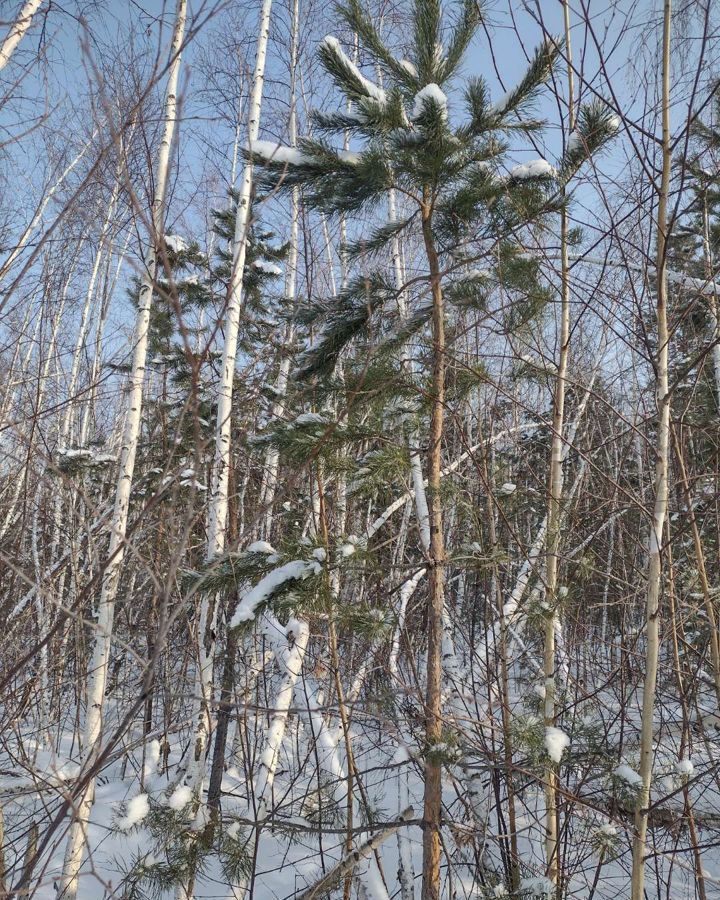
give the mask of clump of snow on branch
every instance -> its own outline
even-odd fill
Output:
[[[556,171],[554,167],[544,159],[540,158],[526,163],[519,164],[513,167],[510,171],[510,177],[515,180],[525,180],[537,178],[544,178],[548,177],[552,178],[556,176]]]
[[[275,549],[267,541],[259,540],[252,543],[246,548],[246,552],[251,553],[267,554],[268,555],[275,553]]]
[[[428,101],[433,101],[440,107],[443,118],[447,118],[447,98],[445,94],[437,84],[431,82],[415,94],[412,118],[417,119],[422,116],[429,104]]]
[[[170,809],[178,812],[184,809],[189,804],[192,799],[192,789],[187,785],[179,785],[170,796],[167,804]]]
[[[551,759],[556,763],[560,763],[564,752],[570,744],[570,737],[561,729],[554,726],[546,726],[544,742],[546,751]]]
[[[261,260],[256,260],[252,264],[253,268],[262,273],[273,276],[278,276],[282,274],[282,270],[277,264]]]
[[[261,157],[266,160],[283,164],[300,165],[306,161],[306,157],[301,151],[291,147],[270,141],[262,140],[255,140],[249,148],[253,154]]]
[[[254,619],[257,607],[268,600],[275,592],[289,581],[302,580],[313,574],[317,574],[319,565],[318,561],[293,560],[273,570],[263,577],[260,582],[242,596],[234,615],[230,623],[230,627],[234,628],[244,622]]]
[[[344,52],[339,42],[334,36],[328,35],[323,39],[322,43],[343,59],[344,65],[353,72],[354,76],[359,80],[368,96],[379,104],[384,106],[386,102],[386,94],[384,90],[363,76],[361,72],[349,57]]]
[[[322,414],[311,412],[307,412],[299,415],[294,419],[294,424],[302,426],[309,425],[325,425],[329,424],[327,419]]]
[[[188,245],[184,238],[178,235],[164,235],[164,241],[167,248],[175,253],[179,253],[184,251],[187,249]]]
[[[626,764],[621,764],[614,769],[613,773],[615,777],[636,789],[641,787],[643,783],[641,775]]]
[[[132,798],[127,805],[125,814],[118,823],[119,830],[128,831],[141,822],[146,818],[150,811],[148,795],[144,793],[141,793]]]

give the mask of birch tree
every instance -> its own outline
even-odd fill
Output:
[[[165,101],[163,135],[158,151],[155,193],[153,199],[148,253],[146,258],[135,326],[132,363],[113,515],[110,526],[110,540],[103,576],[95,632],[93,651],[88,674],[89,683],[83,745],[83,769],[85,773],[75,803],[74,813],[66,848],[63,875],[58,888],[58,898],[73,900],[78,894],[78,880],[94,796],[95,774],[92,769],[101,748],[103,708],[108,671],[118,579],[125,550],[129,505],[140,426],[143,386],[146,361],[151,298],[164,236],[165,197],[177,114],[177,92],[187,12],[186,0],[178,0],[170,48],[170,59]]]
[[[650,522],[645,624],[647,647],[643,691],[640,752],[640,768],[641,788],[634,819],[631,895],[633,900],[642,900],[644,895],[646,842],[654,755],[654,714],[660,644],[660,606],[662,571],[662,550],[668,503],[670,416],[671,399],[668,372],[669,351],[667,250],[668,246],[668,210],[671,168],[670,96],[672,7],[671,0],[664,0],[662,27],[661,78],[662,168],[658,196],[656,231],[656,283],[657,355],[655,371],[655,389],[658,421],[656,442],[652,516]]]
[[[16,20],[13,22],[0,47],[0,71],[5,67],[10,60],[16,48],[31,25],[34,17],[42,4],[43,0],[26,0],[21,9]]]

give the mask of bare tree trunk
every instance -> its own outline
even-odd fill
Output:
[[[654,487],[654,503],[649,540],[649,561],[646,603],[646,635],[647,647],[643,694],[639,773],[642,779],[642,787],[637,803],[632,861],[632,900],[642,900],[644,893],[644,878],[646,843],[653,761],[653,723],[660,640],[659,631],[662,567],[661,550],[668,500],[668,469],[670,422],[670,404],[668,370],[669,338],[667,315],[667,215],[671,162],[670,123],[670,66],[671,0],[664,0],[662,56],[662,174],[658,202],[656,270],[657,278],[657,335],[656,394],[658,417]]]
[[[92,657],[88,674],[89,681],[87,707],[84,727],[83,772],[91,767],[100,748],[103,709],[112,636],[116,594],[125,545],[129,504],[141,418],[142,397],[147,351],[150,313],[159,249],[162,244],[164,203],[177,110],[177,87],[181,62],[181,51],[185,30],[187,0],[177,0],[176,15],[170,51],[170,64],[164,114],[165,121],[162,139],[159,149],[156,188],[152,209],[150,244],[140,291],[134,335],[134,347],[125,427],[122,443],[109,548],[103,577]],[[57,895],[65,900],[74,900],[78,890],[78,878],[94,796],[95,778],[87,775],[76,802],[74,819],[68,837],[62,878]]]
[[[233,254],[233,266],[227,306],[224,347],[218,401],[215,454],[213,468],[208,528],[207,557],[210,561],[224,551],[227,516],[232,400],[240,316],[243,301],[242,290],[248,231],[250,223],[250,206],[253,172],[252,162],[247,161],[244,168],[237,208]],[[252,147],[258,138],[272,0],[263,0],[260,18],[259,33],[248,123],[248,146]]]
[[[703,253],[706,279],[710,288],[709,308],[711,325],[712,359],[716,403],[720,410],[720,322],[718,316],[718,305],[717,286],[714,280],[714,269],[710,238],[709,214],[706,189],[703,196]]]
[[[11,27],[0,48],[0,71],[7,65],[14,51],[24,35],[31,26],[34,15],[42,4],[43,0],[27,0],[17,18]]]
[[[546,586],[547,611],[545,621],[544,648],[544,724],[547,729],[555,726],[556,705],[555,640],[559,621],[557,583],[559,556],[561,508],[563,488],[563,438],[566,386],[570,339],[570,301],[567,209],[563,206],[560,216],[561,274],[561,295],[559,356],[554,398],[547,523]],[[560,868],[559,861],[557,791],[557,763],[549,758],[545,768],[545,844],[547,877],[553,885],[557,885]],[[564,0],[563,5],[568,81],[568,113],[567,134],[572,134],[574,127],[574,94],[569,1]]]
[[[432,320],[433,348],[432,405],[428,454],[428,482],[430,527],[429,570],[429,593],[427,611],[427,677],[425,707],[425,733],[426,751],[441,740],[443,727],[442,710],[442,657],[445,563],[442,506],[440,493],[442,473],[442,449],[445,394],[445,350],[444,309],[439,262],[432,233],[430,199],[426,194],[423,212],[423,236],[429,267],[433,305]],[[441,849],[440,831],[442,810],[442,764],[432,753],[428,753],[425,764],[422,900],[439,900]]]
[[[349,852],[319,881],[298,896],[298,900],[311,900],[324,895],[332,888],[346,875],[350,873],[363,860],[370,859],[379,846],[403,826],[404,822],[412,818],[414,814],[413,808],[409,807],[398,817],[397,824],[391,825],[378,832],[358,848]]]
[[[225,340],[218,397],[215,452],[212,473],[212,484],[208,515],[208,534],[206,548],[206,560],[211,561],[221,555],[225,546],[225,529],[227,523],[232,401],[242,297],[242,286],[249,225],[252,182],[252,163],[247,161],[244,168],[237,208],[233,252],[233,266],[226,313]],[[211,722],[210,717],[213,660],[215,653],[215,639],[210,638],[208,647],[205,642],[211,615],[211,600],[203,595],[198,624],[198,659],[196,667],[193,720],[195,724],[194,755],[188,773],[188,781],[198,793],[204,775]],[[253,84],[249,110],[248,143],[250,147],[258,139],[265,66],[272,0],[263,0],[261,12]],[[218,599],[213,604],[216,616]]]
[[[286,269],[284,289],[284,301],[287,315],[295,305],[297,281],[299,216],[300,193],[296,186],[291,193],[289,250],[286,262]],[[272,446],[266,451],[260,505],[264,512],[263,537],[270,541],[273,512],[273,506],[277,485],[279,462],[279,450]],[[299,0],[294,0],[291,30],[289,120],[288,127],[289,145],[294,148],[297,144],[296,86],[298,54]],[[282,417],[284,410],[284,399],[287,389],[291,361],[290,350],[295,337],[295,325],[290,322],[285,337],[286,349],[281,359],[279,373],[274,387],[277,401],[273,406],[272,413],[274,418]]]

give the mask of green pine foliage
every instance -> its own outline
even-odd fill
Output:
[[[382,72],[382,88],[365,77],[333,37],[320,43],[319,59],[343,97],[343,113],[314,113],[314,125],[322,137],[301,139],[296,155],[253,153],[260,190],[277,192],[301,186],[305,205],[332,215],[370,214],[383,208],[390,188],[396,191],[402,207],[397,221],[382,223],[350,240],[346,259],[364,261],[387,252],[391,242],[420,240],[423,209],[428,218],[446,276],[448,304],[483,309],[497,284],[517,294],[518,305],[528,305],[528,315],[535,313],[543,291],[527,279],[526,265],[510,261],[510,248],[517,244],[520,231],[539,222],[558,206],[552,179],[508,177],[505,171],[507,149],[506,133],[516,132],[518,118],[529,111],[560,52],[556,41],[543,43],[502,109],[493,107],[483,81],[469,81],[463,100],[466,121],[455,122],[455,99],[448,99],[467,50],[476,36],[482,13],[477,3],[463,3],[451,23],[437,2],[418,0],[413,9],[414,41],[408,59],[399,59],[384,43],[367,10],[354,0],[337,7],[340,20],[357,35],[365,58],[374,71]],[[316,331],[312,345],[300,359],[299,376],[306,378],[331,374],[344,349],[370,336],[381,353],[394,353],[425,330],[428,321],[427,276],[420,275],[407,290],[409,313],[402,322],[397,319],[398,295],[384,271],[379,268],[354,277],[336,297],[314,303],[308,317]],[[359,144],[357,151],[335,149],[346,132]],[[479,278],[472,271],[481,260],[484,272]]]
[[[135,855],[131,861],[119,867],[125,874],[123,881],[123,897],[127,900],[158,900],[174,889],[191,881],[200,882],[209,874],[211,863],[216,859],[227,883],[236,883],[250,871],[252,861],[247,849],[247,841],[237,824],[229,821],[222,827],[194,827],[183,811],[177,812],[154,800],[149,814],[142,823],[149,835],[150,849]]]

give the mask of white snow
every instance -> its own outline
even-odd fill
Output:
[[[57,451],[59,456],[68,459],[73,459],[95,465],[111,462],[115,462],[116,458],[114,454],[97,451],[92,448],[61,448]]]
[[[338,552],[341,558],[346,558],[352,555],[356,552],[356,548],[354,544],[350,543],[345,543],[338,548]]]
[[[168,801],[169,808],[175,811],[180,811],[186,807],[192,798],[192,789],[187,785],[179,785],[172,793]]]
[[[143,774],[145,780],[149,777],[157,772],[160,759],[160,742],[156,739],[151,739],[146,747],[145,754],[145,760]]]
[[[411,61],[406,59],[401,59],[399,65],[407,72],[413,77],[417,77],[418,74],[417,69]]]
[[[567,152],[573,152],[580,149],[584,146],[583,140],[579,132],[573,130],[570,134],[568,138],[567,145]]]
[[[509,482],[505,482],[499,489],[499,493],[506,495],[511,495],[516,491],[517,487],[515,483]]]
[[[262,260],[255,260],[252,264],[253,268],[260,272],[273,276],[278,276],[282,274],[282,269],[276,264]]]
[[[427,100],[432,100],[440,107],[443,118],[447,118],[447,97],[438,85],[434,83],[430,83],[421,89],[415,96],[412,118],[415,119],[422,115],[425,110]]]
[[[168,249],[169,249],[176,253],[186,250],[188,246],[187,242],[180,235],[164,235],[164,241]]]
[[[267,541],[259,540],[252,543],[246,548],[246,552],[251,553],[271,554],[275,553],[275,550]]]
[[[529,162],[517,165],[512,168],[509,175],[515,180],[522,180],[546,177],[555,177],[556,171],[554,167],[544,159],[540,158]]]
[[[235,628],[243,622],[254,620],[256,610],[259,605],[269,599],[276,590],[288,581],[303,579],[315,571],[317,565],[304,560],[293,560],[271,571],[263,578],[249,591],[243,595],[230,623],[230,627]]]
[[[547,752],[551,759],[556,763],[560,763],[564,752],[570,744],[570,737],[561,729],[554,726],[546,726],[544,743]]]
[[[619,779],[625,782],[635,788],[641,787],[643,783],[640,774],[638,773],[626,764],[621,764],[615,768],[613,774]]]
[[[325,548],[319,547],[314,549],[312,554],[314,558],[320,562],[325,562],[327,554]]]
[[[127,805],[125,814],[118,823],[119,830],[128,831],[143,820],[150,813],[148,794],[142,793],[132,798]]]
[[[298,415],[294,420],[294,424],[299,425],[304,425],[319,424],[326,425],[328,423],[325,417],[318,413],[309,412]]]
[[[306,161],[306,157],[301,151],[291,147],[270,141],[262,140],[257,140],[252,143],[250,148],[253,153],[267,160],[283,164],[300,165]]]
[[[605,823],[598,828],[598,833],[605,837],[613,837],[617,836],[617,828],[610,823]]]
[[[195,832],[203,831],[209,822],[210,813],[206,805],[200,805],[197,810],[195,817],[191,825],[191,830]]]
[[[520,892],[533,897],[550,897],[554,892],[552,882],[546,878],[539,877],[537,878],[525,878],[520,881]]]
[[[694,772],[694,765],[689,758],[682,758],[677,761],[675,765],[675,770],[678,775],[686,777],[692,776]]]
[[[338,151],[338,155],[343,161],[348,163],[352,165],[356,165],[361,159],[361,154],[353,151],[347,150],[342,150]]]
[[[343,59],[344,65],[352,71],[355,76],[360,82],[368,97],[381,105],[385,105],[386,101],[386,95],[385,91],[364,77],[354,63],[344,52],[339,42],[334,36],[329,35],[324,37],[322,43]]]
[[[297,640],[307,629],[307,624],[295,618],[290,618],[285,627],[285,633],[288,640]]]

